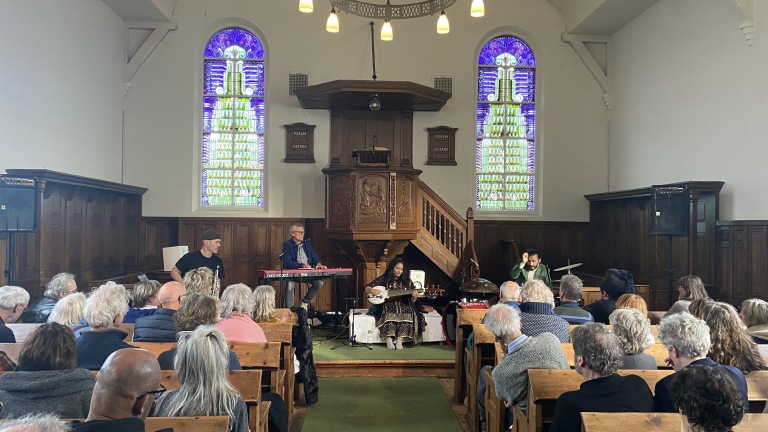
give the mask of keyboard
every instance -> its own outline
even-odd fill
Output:
[[[257,277],[261,279],[273,280],[276,279],[296,280],[301,279],[311,279],[347,277],[352,275],[352,268],[328,268],[326,269],[302,269],[278,270],[259,270],[257,273]]]

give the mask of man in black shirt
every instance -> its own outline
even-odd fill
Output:
[[[223,263],[221,259],[215,255],[219,250],[221,246],[221,237],[219,233],[211,229],[206,231],[202,237],[203,245],[200,250],[191,252],[186,254],[179,259],[171,271],[172,278],[178,282],[183,284],[183,277],[189,271],[201,267],[206,267],[212,270],[219,279],[224,279],[225,273]]]

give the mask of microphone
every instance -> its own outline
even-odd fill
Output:
[[[285,254],[285,252],[282,253],[275,258],[274,261],[277,261],[282,259],[282,258]]]

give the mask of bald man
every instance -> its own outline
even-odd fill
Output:
[[[92,396],[88,417],[84,423],[73,423],[73,431],[80,432],[110,431],[129,432],[145,432],[144,420],[147,416],[154,402],[165,390],[160,384],[161,378],[161,370],[156,358],[146,350],[138,349],[117,351],[108,357],[98,374]]]
[[[186,291],[183,285],[175,281],[171,281],[163,285],[158,292],[157,297],[161,304],[155,314],[137,319],[135,324],[133,341],[140,342],[175,342],[177,331],[173,319],[174,315],[178,309],[182,300],[186,295]]]

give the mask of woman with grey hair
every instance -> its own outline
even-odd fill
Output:
[[[215,326],[223,332],[229,342],[266,342],[267,340],[263,330],[251,317],[254,309],[254,302],[251,290],[246,284],[235,284],[227,287],[222,294],[222,318]]]
[[[227,340],[222,332],[211,326],[200,326],[195,331],[179,333],[177,349],[174,366],[179,383],[179,388],[168,393],[157,402],[156,415],[162,417],[201,416],[229,416],[228,432],[249,432],[247,407],[243,398],[230,383],[228,377],[228,349]]]
[[[84,327],[88,326],[83,314],[86,298],[85,294],[79,292],[74,294],[66,296],[55,305],[48,318],[48,322],[55,322],[70,327],[74,331]]]
[[[128,308],[127,295],[123,285],[118,285],[113,282],[109,282],[95,290],[85,302],[84,317],[90,326],[90,330],[82,330],[77,339],[77,363],[78,367],[94,370],[99,370],[108,356],[119,349],[135,347],[123,341],[129,335],[118,328]]]
[[[624,353],[623,362],[620,369],[651,370],[658,369],[655,360],[651,355],[644,352],[651,344],[648,339],[650,332],[650,321],[641,312],[636,309],[628,308],[630,309],[618,309],[611,313],[609,317],[610,324],[613,329],[613,333],[618,337],[622,349]]]
[[[28,307],[22,315],[22,322],[27,323],[45,323],[54,306],[60,299],[65,297],[70,294],[77,292],[77,286],[74,279],[74,275],[70,273],[60,273],[51,278],[42,297]]]
[[[214,275],[212,269],[205,267],[202,267],[190,270],[184,275],[183,282],[184,287],[188,293],[199,293],[213,295],[214,293]]]
[[[746,331],[753,339],[758,344],[768,344],[768,303],[764,300],[755,298],[745,300],[742,304],[739,315],[744,324],[747,328]]]

